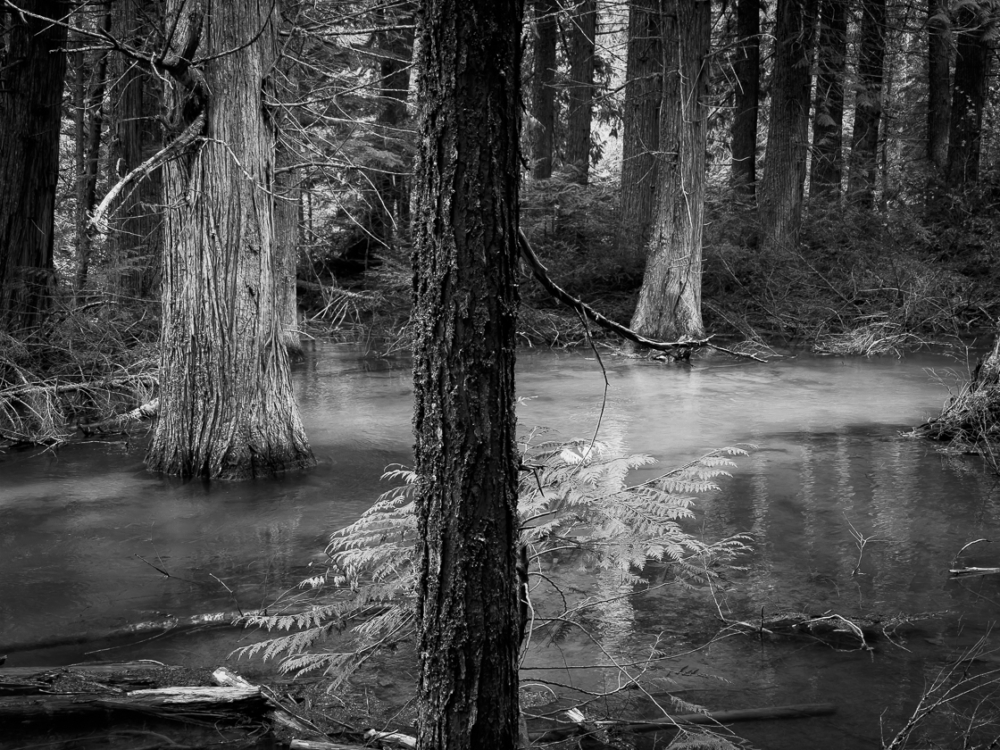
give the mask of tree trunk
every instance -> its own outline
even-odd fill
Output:
[[[162,169],[156,169],[112,204],[108,249],[111,279],[117,293],[123,297],[145,300],[154,296],[158,288],[163,245],[162,188]],[[157,76],[128,57],[116,52],[112,57],[110,104],[109,177],[114,183],[163,148],[163,137],[158,118],[163,85]],[[118,0],[111,5],[113,35],[142,49],[144,40],[155,39],[154,33],[161,20],[162,10],[154,0]]]
[[[572,169],[572,181],[578,184],[587,185],[589,178],[593,100],[596,25],[597,15],[596,0],[578,0],[575,12],[571,15],[569,37],[570,74],[567,138],[566,145],[566,162]]]
[[[844,105],[844,84],[847,49],[847,0],[821,0],[819,38],[817,48],[817,60],[816,99],[813,123],[813,149],[810,178],[810,199],[819,199],[839,202],[843,169],[842,140]]]
[[[947,173],[948,184],[954,188],[978,182],[981,148],[983,112],[985,107],[990,56],[990,40],[993,35],[994,24],[979,5],[964,5],[957,11],[956,30],[957,39],[950,122]]]
[[[534,60],[532,86],[532,112],[535,124],[532,130],[532,176],[536,179],[549,179],[552,173],[554,146],[555,110],[555,87],[557,39],[557,17],[558,5],[556,0],[534,0]]]
[[[878,145],[883,101],[886,7],[886,0],[864,0],[862,5],[861,40],[858,69],[859,84],[856,98],[849,181],[849,196],[852,202],[861,207],[870,208],[874,205],[874,190],[877,183]]]
[[[662,94],[662,34],[660,26],[659,0],[634,0],[629,6],[629,18],[625,96],[623,111],[623,156],[621,178],[621,218],[619,228],[618,247],[623,256],[638,259],[644,257],[654,213],[659,145],[659,113]]]
[[[804,181],[806,173],[814,27],[816,0],[778,0],[776,11],[775,42],[775,58],[770,89],[770,118],[763,176],[759,196],[759,211],[763,247],[770,249],[788,248],[797,244],[801,223]]]
[[[458,0],[424,0],[419,19],[419,137],[413,223],[414,245],[415,404],[416,466],[421,482],[417,505],[419,537],[418,615],[420,678],[418,690],[419,744],[420,749],[516,748],[518,736],[518,580],[516,571],[518,454],[515,446],[514,376],[518,262],[518,212],[521,1],[513,0],[471,4]]]
[[[49,306],[55,280],[53,257],[54,245],[54,212],[59,164],[59,142],[62,96],[66,65],[67,28],[8,10],[0,12],[0,26],[6,33],[0,40],[0,173],[3,182],[0,192],[0,331],[17,336],[36,327]],[[25,0],[19,6],[28,12],[50,18],[61,18],[70,10],[70,4],[61,0]]]
[[[664,72],[660,135],[659,188],[657,194],[657,217],[649,247],[646,270],[631,328],[642,336],[663,340],[704,336],[701,312],[701,258],[704,211],[709,69],[708,62],[711,25],[710,4],[701,0],[671,0],[663,19]]]
[[[146,459],[152,471],[189,477],[240,479],[273,474],[313,463],[292,393],[287,353],[280,344],[281,320],[274,247],[272,194],[274,135],[263,97],[272,87],[267,79],[275,61],[275,7],[252,0],[204,0],[200,3],[173,0],[167,26],[177,26],[165,65],[176,75],[171,87],[172,120],[185,138],[206,131],[164,168],[166,223],[160,385],[160,418]],[[204,68],[187,63],[196,52]]]
[[[947,0],[928,0],[928,75],[927,156],[936,168],[939,176],[946,174],[951,107],[950,94],[951,88],[950,77],[951,22],[947,7]]]
[[[759,102],[760,94],[760,0],[737,0],[737,47],[732,63],[733,74],[735,78],[735,102],[731,132],[731,144],[732,160],[731,183],[737,194],[753,202],[756,195],[756,158]]]

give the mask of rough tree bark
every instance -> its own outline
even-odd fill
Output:
[[[671,0],[663,17],[664,69],[660,135],[659,185],[657,195],[657,216],[649,246],[646,270],[631,328],[642,336],[664,340],[675,340],[684,337],[698,338],[704,334],[701,312],[701,259],[704,211],[709,72],[707,62],[710,43],[711,21],[710,4],[701,0]]]
[[[947,7],[947,0],[928,0],[927,14],[928,48],[927,156],[936,168],[939,176],[943,176],[946,172],[947,164],[951,101],[950,96],[951,86],[950,77],[951,22]]]
[[[886,0],[863,0],[862,7],[861,38],[858,68],[859,83],[856,98],[848,188],[850,201],[861,207],[870,208],[874,205],[874,192],[877,181],[879,133],[882,113],[885,45]]]
[[[535,123],[532,132],[532,176],[536,179],[547,179],[551,177],[553,164],[555,119],[555,88],[557,37],[557,19],[558,3],[554,0],[534,0],[534,57],[532,87],[532,113]]]
[[[731,126],[731,150],[732,154],[731,183],[737,194],[751,201],[756,197],[756,158],[760,88],[760,0],[737,0],[737,44],[732,63],[735,93],[733,120]]]
[[[514,377],[518,258],[518,209],[521,0],[469,3],[458,0],[423,0],[418,18],[419,141],[413,210],[415,359],[414,363],[416,466],[421,482],[417,504],[419,537],[418,625],[419,629],[418,747],[422,749],[515,748],[518,734],[518,605],[516,568],[518,455],[515,444]]]
[[[147,456],[147,466],[154,471],[189,477],[237,479],[274,474],[313,462],[292,393],[287,353],[280,344],[281,322],[275,264],[272,193],[274,150],[273,120],[265,109],[264,94],[272,87],[267,78],[275,63],[275,6],[262,0],[173,0],[168,6],[167,28],[174,30],[164,68],[174,76],[169,92],[174,136],[199,134],[179,157],[164,165],[166,220],[160,376],[160,416]]]
[[[585,186],[589,180],[595,56],[595,43],[597,20],[597,9],[596,0],[579,0],[570,18],[569,37],[570,81],[568,88],[569,97],[565,163],[572,168],[572,181]]]
[[[158,168],[123,194],[112,204],[108,251],[112,281],[118,295],[135,299],[149,299],[157,292],[162,252],[162,171]],[[120,179],[159,151],[164,143],[158,116],[163,90],[161,81],[149,68],[116,51],[111,57],[109,143],[109,175],[112,180]],[[155,30],[162,24],[160,4],[152,0],[118,0],[111,5],[113,35],[140,49],[156,40]]]
[[[63,87],[66,69],[66,27],[3,9],[0,13],[0,28],[4,33],[0,40],[0,174],[2,181],[0,192],[0,331],[17,336],[37,327],[48,307],[55,282],[53,258],[54,246],[54,211],[58,173],[58,148]],[[62,18],[70,9],[70,3],[62,0],[25,0],[19,6],[30,13],[50,18]]]
[[[811,81],[816,5],[817,0],[778,0],[776,12],[774,64],[770,89],[771,107],[763,177],[758,195],[762,245],[768,249],[784,249],[797,244],[801,222],[804,182],[806,170]]]
[[[978,182],[981,148],[983,114],[985,110],[992,39],[995,25],[985,8],[976,4],[965,4],[958,9],[955,28],[956,36],[956,55],[952,94],[947,163],[947,182],[952,187],[960,187]]]
[[[623,111],[623,154],[621,184],[621,209],[618,242],[619,251],[625,258],[644,259],[654,212],[657,178],[657,153],[659,146],[659,112],[662,93],[662,34],[660,24],[659,0],[635,0],[629,4],[629,17],[625,95]]]
[[[820,0],[820,26],[817,53],[816,99],[813,120],[813,148],[810,177],[810,199],[840,201],[843,168],[842,141],[844,106],[844,85],[847,49],[847,0]]]

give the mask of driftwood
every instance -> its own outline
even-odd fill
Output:
[[[528,264],[534,276],[552,296],[595,324],[631,342],[650,349],[671,352],[676,359],[688,359],[692,351],[702,348],[709,348],[735,356],[747,358],[762,362],[766,361],[754,355],[742,353],[710,343],[710,337],[702,339],[684,339],[673,342],[663,342],[649,339],[607,318],[582,301],[574,297],[560,287],[552,279],[547,270],[535,253],[523,231],[519,230],[518,235],[521,254]]]
[[[635,734],[668,731],[684,725],[724,724],[747,721],[806,718],[836,713],[836,705],[828,703],[820,703],[714,712],[703,714],[682,715],[654,721],[634,723],[623,721],[598,721],[586,722],[602,729],[608,729]],[[575,725],[566,726],[529,734],[532,742],[553,742],[570,738],[591,730]]]

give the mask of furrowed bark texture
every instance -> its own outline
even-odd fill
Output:
[[[623,121],[623,153],[621,187],[621,219],[618,242],[619,251],[626,257],[644,258],[655,208],[659,139],[659,113],[662,94],[662,35],[660,21],[659,0],[634,0],[629,6],[629,23],[627,49],[627,69]]]
[[[566,163],[573,168],[573,181],[582,185],[588,184],[589,178],[592,116],[593,112],[593,88],[597,18],[597,0],[578,0],[570,19],[569,40],[570,74],[568,114],[567,119]]]
[[[927,155],[936,168],[939,176],[943,176],[947,166],[949,129],[951,115],[950,84],[951,21],[949,16],[947,0],[928,0],[928,44],[927,48],[928,72]]]
[[[753,201],[756,195],[756,156],[760,91],[760,0],[737,0],[737,47],[732,64],[735,80],[735,107],[731,129],[732,173],[731,182],[737,193]]]
[[[417,506],[420,539],[418,600],[420,681],[418,691],[419,749],[461,750],[465,748],[515,748],[518,728],[518,605],[516,565],[518,456],[515,444],[514,379],[518,244],[518,149],[520,22],[523,4],[517,0],[470,4],[459,0],[424,0],[419,17],[419,134],[413,222],[414,245],[415,405],[416,467],[422,481]]]
[[[764,248],[785,248],[797,244],[801,222],[804,182],[806,171],[813,43],[816,0],[777,0],[775,32],[775,55],[771,86],[771,103],[767,145],[764,163],[764,173],[759,192],[759,214]]]
[[[173,59],[174,70],[184,70],[184,56],[196,52],[209,59],[202,70],[189,69],[180,79],[188,85],[173,85],[175,128],[183,128],[207,111],[206,135],[164,168],[166,218],[160,389],[161,415],[146,459],[150,470],[187,477],[240,479],[277,473],[313,463],[292,393],[287,355],[281,343],[281,313],[272,220],[274,137],[262,100],[266,78],[273,66],[275,29],[272,4],[266,0],[178,2],[170,9],[184,13],[175,33],[176,48],[188,48]]]
[[[66,31],[64,27],[27,17],[12,11],[0,11],[0,27],[7,32],[0,40],[0,224],[0,330],[16,335],[36,327],[47,309],[55,281],[53,260],[54,240],[54,210],[58,173],[58,151],[62,96],[66,67]],[[27,11],[51,18],[63,18],[71,4],[57,0],[27,0],[20,5]]]
[[[661,112],[659,184],[657,195],[657,215],[649,245],[646,270],[631,328],[646,338],[665,340],[704,336],[701,313],[701,262],[704,210],[707,133],[708,58],[710,39],[710,4],[702,0],[674,0],[663,19],[664,58],[666,62]]]

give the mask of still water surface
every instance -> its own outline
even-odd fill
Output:
[[[721,491],[701,501],[698,528],[711,539],[748,531],[755,539],[745,572],[731,575],[716,598],[663,592],[619,604],[600,628],[600,645],[609,655],[628,653],[659,633],[663,649],[681,652],[705,643],[722,627],[716,613],[741,619],[788,609],[855,616],[947,611],[921,623],[902,648],[884,644],[873,653],[846,653],[809,643],[762,643],[748,636],[730,637],[655,668],[665,688],[714,710],[827,701],[839,704],[836,717],[739,725],[738,732],[765,749],[878,747],[880,732],[892,733],[910,712],[925,682],[961,648],[985,632],[1000,612],[1000,576],[949,582],[948,569],[961,546],[980,537],[999,539],[1000,513],[995,482],[975,459],[943,457],[928,443],[900,438],[901,432],[938,412],[947,395],[948,371],[963,370],[953,360],[925,353],[900,360],[791,357],[767,365],[713,357],[690,366],[605,358],[610,387],[599,438],[624,451],[652,455],[661,471],[723,446],[751,442],[758,447],[721,483]],[[331,531],[355,520],[385,488],[378,478],[386,465],[411,461],[411,387],[408,361],[367,359],[350,347],[321,344],[295,372],[295,387],[319,467],[281,480],[239,484],[182,483],[146,475],[137,445],[88,444],[45,453],[0,454],[0,645],[77,632],[100,631],[143,620],[265,605],[311,572]],[[591,354],[522,351],[518,365],[519,419],[525,430],[543,425],[555,439],[593,437],[605,383]],[[141,656],[191,664],[222,662],[233,642],[186,638],[153,640],[133,650],[85,654],[85,646],[10,654],[11,666]],[[549,679],[587,689],[614,684],[613,670],[559,671],[563,666],[595,662],[594,644],[571,638],[558,648],[536,649],[527,679]],[[581,567],[561,572],[583,597],[613,594],[601,573]],[[983,542],[966,563],[1000,566],[1000,549]],[[651,708],[638,700],[631,710],[652,716]],[[862,555],[856,533],[867,539]]]

